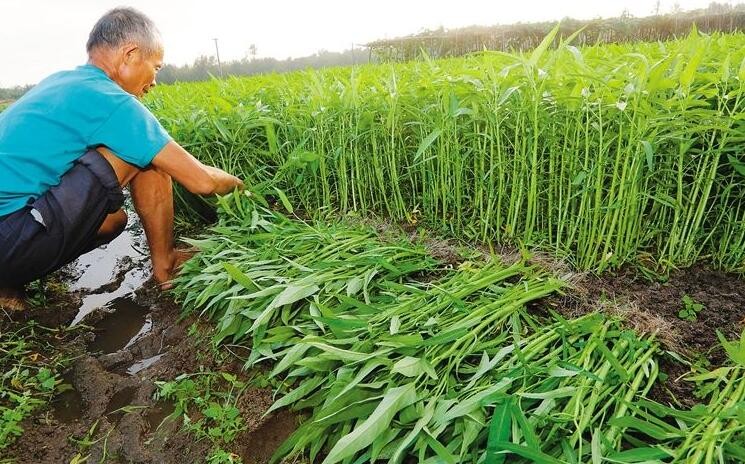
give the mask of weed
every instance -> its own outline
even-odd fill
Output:
[[[678,313],[678,318],[688,321],[697,321],[698,313],[704,309],[704,305],[696,302],[687,294],[682,297],[683,308]]]
[[[57,331],[43,327],[31,321],[15,331],[4,331],[0,328],[0,402],[0,450],[10,445],[23,431],[20,423],[36,410],[49,402],[56,392],[60,392],[64,388],[58,374],[64,370],[71,360],[62,353],[58,352],[44,340],[52,337]],[[55,353],[50,357],[44,353]]]
[[[209,439],[212,443],[219,445],[232,442],[239,433],[246,429],[246,425],[236,405],[238,399],[246,387],[246,383],[229,373],[202,372],[191,374],[184,374],[171,381],[162,381],[156,382],[158,389],[156,393],[156,399],[165,399],[175,402],[175,411],[169,416],[173,418],[182,417],[183,427],[198,439]],[[237,461],[213,461],[217,462],[239,462]]]

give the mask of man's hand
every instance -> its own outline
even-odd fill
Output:
[[[212,193],[221,194],[225,194],[230,192],[237,188],[241,190],[244,188],[244,183],[238,178],[218,168],[211,166],[203,165],[206,170],[210,173],[215,183],[215,191]]]
[[[240,179],[217,168],[205,165],[189,153],[176,142],[171,141],[156,155],[152,162],[153,166],[168,174],[175,180],[184,186],[190,192],[200,195],[225,194],[236,188],[243,188],[243,183]]]

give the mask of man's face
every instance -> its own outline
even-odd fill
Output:
[[[156,85],[156,76],[163,64],[163,50],[150,54],[146,54],[143,49],[136,46],[132,46],[124,50],[124,56],[119,69],[117,82],[125,91],[139,98],[143,97],[151,88]]]

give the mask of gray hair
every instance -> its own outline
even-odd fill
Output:
[[[126,7],[121,7],[110,10],[99,19],[91,31],[86,47],[89,54],[97,48],[115,48],[128,43],[134,43],[143,49],[145,53],[149,55],[162,50],[162,43],[160,34],[153,21],[144,14],[134,8]]]

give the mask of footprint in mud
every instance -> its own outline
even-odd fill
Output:
[[[70,386],[57,395],[53,400],[51,404],[53,418],[62,423],[69,424],[77,421],[81,419],[83,415],[83,401],[80,392],[74,387],[72,370],[62,375],[62,385]]]
[[[129,386],[115,393],[109,401],[108,405],[105,412],[105,415],[115,421],[118,421],[126,412],[121,409],[130,406],[138,389],[138,386]]]

